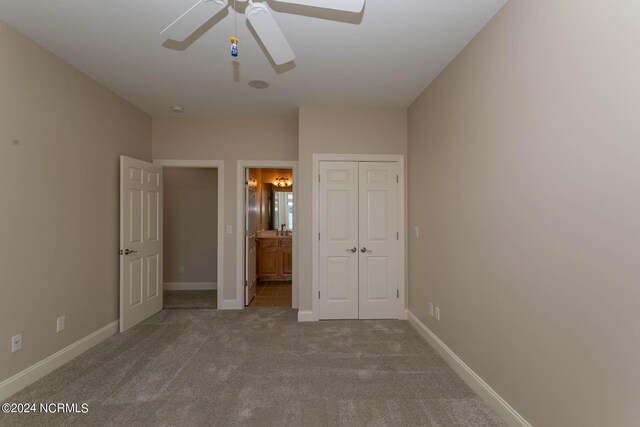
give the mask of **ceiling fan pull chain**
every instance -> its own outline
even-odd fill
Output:
[[[235,35],[229,39],[231,43],[231,56],[234,57],[238,57],[239,53],[238,50],[238,46],[239,40],[237,37],[237,17],[236,0],[234,0],[234,28],[235,26],[234,33]]]

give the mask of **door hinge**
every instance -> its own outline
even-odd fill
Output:
[[[249,286],[248,285],[248,280],[245,280],[245,287]]]
[[[397,298],[399,298],[399,288],[397,291]]]
[[[396,175],[396,180],[398,184],[399,182],[399,175]]]
[[[321,239],[321,235],[322,234],[318,233],[318,241],[322,240]]]
[[[320,299],[320,291],[318,291],[318,299]]]
[[[321,180],[321,176],[319,173],[318,177],[318,181],[320,184]]]
[[[124,252],[121,248],[119,251],[119,255],[123,255],[124,253]]]
[[[397,232],[397,239],[399,242],[399,232]]]

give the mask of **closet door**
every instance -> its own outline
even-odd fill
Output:
[[[361,162],[359,166],[359,304],[359,319],[398,319],[398,254],[400,249],[398,240],[399,224],[399,199],[398,168],[397,163],[371,162]]]
[[[319,299],[319,319],[358,319],[358,313],[358,162],[320,162],[320,185],[319,216],[320,220]]]

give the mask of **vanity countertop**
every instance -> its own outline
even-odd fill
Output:
[[[276,234],[275,230],[264,230],[266,231],[261,231],[256,233],[256,239],[291,239],[292,237],[292,232],[288,235],[276,235]]]

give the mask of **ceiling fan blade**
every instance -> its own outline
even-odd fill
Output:
[[[197,3],[185,12],[168,26],[160,33],[163,38],[181,41],[185,39],[209,20],[218,13],[225,9],[228,5],[228,0],[199,0]]]
[[[276,65],[281,65],[294,60],[295,55],[284,35],[272,15],[264,4],[258,4],[250,3],[246,10],[246,15],[248,20]]]
[[[275,0],[279,2],[298,5],[315,7],[357,13],[361,12],[364,8],[365,0]]]

